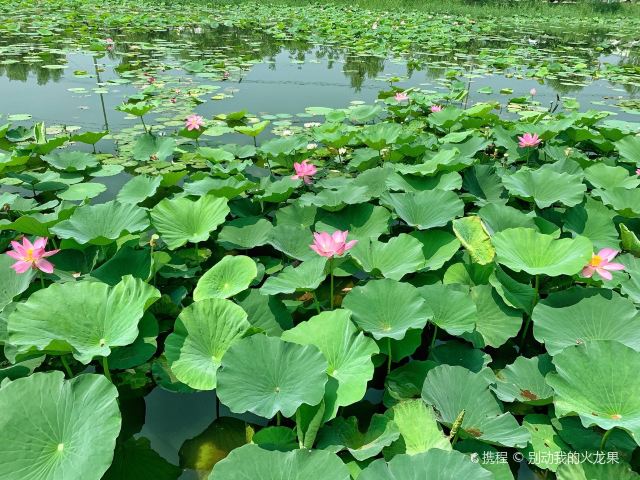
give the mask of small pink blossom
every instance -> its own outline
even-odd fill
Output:
[[[104,40],[106,45],[106,49],[109,51],[112,51],[114,47],[114,40],[111,38],[109,37]]]
[[[46,244],[48,239],[43,237],[37,237],[33,244],[24,236],[21,244],[15,240],[11,242],[13,250],[6,252],[7,255],[18,261],[10,267],[20,274],[26,272],[30,269],[36,269],[46,273],[53,273],[54,269],[54,265],[45,259],[59,252],[58,248],[57,250],[45,251]]]
[[[186,127],[188,131],[197,130],[199,130],[204,124],[204,120],[202,116],[194,114],[188,116],[185,121],[185,127]]]
[[[617,271],[624,270],[625,266],[623,264],[610,262],[618,255],[619,251],[609,248],[605,248],[600,250],[597,254],[593,254],[591,259],[587,266],[582,269],[582,277],[591,278],[595,272],[602,278],[606,280],[611,280],[612,278],[610,271]]]
[[[639,168],[635,170],[636,174],[640,176],[640,168]]]
[[[290,178],[294,179],[301,179],[307,184],[311,184],[313,175],[317,174],[317,167],[309,162],[309,160],[303,160],[301,163],[295,162],[294,165],[295,174]]]
[[[228,80],[230,76],[230,73],[228,71],[224,71],[223,74],[222,79],[224,80]]]
[[[173,105],[174,104],[177,102],[177,99],[175,98],[171,98],[170,101]]]
[[[442,111],[442,106],[438,105],[433,105],[430,107],[430,111],[433,113],[439,112]]]
[[[523,148],[530,147],[535,147],[541,143],[540,137],[536,134],[526,133],[518,138],[519,142],[519,147]]]
[[[408,101],[409,97],[406,92],[399,92],[395,94],[395,100],[398,102]]]
[[[535,88],[531,88],[530,92],[529,92],[532,97],[536,95],[537,94],[537,90]]]
[[[339,255],[341,255],[357,244],[357,240],[353,240],[348,242],[346,240],[349,231],[341,231],[337,230],[332,235],[327,232],[318,232],[314,233],[314,243],[309,247],[320,255],[329,258]]]

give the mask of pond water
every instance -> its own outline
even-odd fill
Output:
[[[112,134],[99,142],[97,151],[114,152],[121,133],[142,131],[138,121],[116,110],[117,106],[150,85],[160,85],[164,92],[171,88],[178,96],[191,89],[198,89],[198,103],[194,111],[209,118],[225,112],[246,110],[260,116],[271,115],[277,121],[299,123],[309,121],[310,116],[296,116],[310,106],[343,107],[354,101],[372,103],[383,88],[395,77],[394,84],[406,88],[417,88],[446,92],[453,81],[448,72],[453,68],[459,81],[469,86],[468,104],[481,101],[498,101],[508,116],[507,103],[513,97],[529,97],[531,88],[537,89],[535,98],[543,106],[554,104],[559,98],[566,108],[575,99],[582,108],[612,111],[622,120],[638,121],[640,108],[638,79],[617,83],[578,75],[542,82],[522,75],[521,70],[491,68],[482,62],[483,52],[494,52],[513,42],[544,46],[543,54],[569,55],[568,50],[592,63],[616,65],[637,60],[637,52],[620,52],[603,55],[593,51],[585,39],[590,33],[574,36],[571,44],[564,38],[528,32],[510,32],[509,36],[484,39],[482,45],[473,44],[455,52],[424,52],[418,66],[403,59],[352,55],[336,47],[277,41],[266,35],[225,28],[211,31],[167,31],[141,36],[112,33],[116,47],[106,54],[90,52],[64,39],[43,44],[39,38],[30,43],[22,37],[0,39],[0,112],[16,123],[42,121],[51,129],[111,130]],[[214,392],[177,394],[157,388],[145,397],[145,420],[139,435],[149,438],[154,449],[174,464],[179,462],[179,451],[184,442],[202,432],[216,417]],[[177,129],[176,117],[183,113],[173,111],[169,100],[162,111],[150,116],[147,121],[157,131]],[[112,197],[129,176],[99,179],[109,187],[95,202]],[[224,58],[220,72],[199,71],[198,61],[207,63],[221,54]],[[130,74],[129,66],[139,61],[148,66],[148,75]],[[181,479],[198,479],[194,471],[186,471]],[[520,479],[534,478],[523,469]],[[221,415],[231,414],[222,407]]]

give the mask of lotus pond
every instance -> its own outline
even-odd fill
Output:
[[[67,0],[5,0],[0,6],[0,335],[0,480],[242,480],[513,480],[518,479],[639,480],[640,406],[640,116],[640,16],[606,14],[583,17],[514,15],[501,17],[377,11],[334,5]]]

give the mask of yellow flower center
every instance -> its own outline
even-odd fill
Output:
[[[34,261],[33,254],[33,249],[29,249],[27,251],[26,250],[25,261],[30,262]]]
[[[601,264],[603,260],[602,257],[601,257],[597,255],[593,255],[590,264],[591,262],[591,266],[596,267],[597,267]]]

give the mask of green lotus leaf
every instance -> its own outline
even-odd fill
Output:
[[[517,401],[523,403],[528,403],[534,405],[543,405],[551,402],[553,391],[545,382],[545,375],[554,369],[549,356],[545,355],[541,355],[533,358],[517,357],[513,363],[496,373],[496,384],[492,389],[500,400],[507,402],[512,402]]]
[[[146,312],[141,320],[139,324],[139,334],[135,341],[131,344],[126,346],[114,348],[109,357],[109,367],[123,370],[141,365],[151,359],[155,354],[157,350],[157,338],[159,334],[159,324],[157,319],[150,313]]]
[[[81,206],[76,209],[68,220],[64,220],[50,229],[52,233],[62,238],[72,239],[81,244],[90,243],[96,245],[106,245],[129,233],[135,233],[145,230],[150,224],[145,210],[135,205],[125,205],[115,201],[111,201],[102,204]]]
[[[383,277],[399,280],[406,274],[415,272],[420,269],[425,262],[422,242],[407,234],[401,234],[396,237],[392,237],[386,244],[374,239],[367,239],[359,242],[351,251],[351,255],[362,267],[367,272],[380,272]]]
[[[432,408],[428,406],[420,399],[402,401],[392,408],[393,419],[403,439],[407,454],[412,455],[426,451],[432,448],[437,448],[443,450],[451,450],[451,443],[438,424],[435,413]]]
[[[492,203],[479,208],[478,214],[491,234],[499,232],[506,229],[522,227],[527,228],[538,229],[535,220],[535,215],[531,212],[527,214],[511,206]]]
[[[492,244],[488,233],[479,216],[472,216],[453,220],[453,231],[460,242],[469,253],[474,262],[484,265],[492,262],[495,255],[495,250]]]
[[[417,288],[419,293],[426,301],[433,314],[431,321],[440,328],[452,335],[459,335],[465,332],[472,332],[476,326],[477,316],[476,306],[470,297],[468,290],[457,284],[448,285],[438,284],[433,284]]]
[[[266,120],[245,126],[238,126],[234,127],[234,130],[239,133],[252,137],[257,137],[270,123],[270,121]]]
[[[90,480],[100,480],[112,462],[116,438],[121,428],[121,418],[117,402],[118,392],[114,385],[101,375],[84,374],[65,382],[63,372],[38,373],[6,384],[0,390],[0,411],[5,412],[0,419],[0,444],[5,446],[0,452],[0,477],[36,480],[65,480],[75,478]]]
[[[337,406],[346,406],[357,402],[363,399],[366,392],[368,381],[373,378],[374,368],[371,356],[380,352],[374,341],[358,331],[350,319],[351,313],[346,310],[341,309],[321,313],[283,333],[281,339],[303,345],[314,345],[321,351],[328,363],[327,373],[338,381],[337,400]]]
[[[290,266],[285,267],[278,275],[269,277],[260,289],[261,294],[266,295],[274,295],[280,293],[292,293],[298,290],[315,290],[323,282],[326,277],[325,268],[327,261],[326,257],[316,257],[316,258],[303,262],[298,267]]]
[[[250,289],[234,297],[236,301],[247,313],[251,326],[271,336],[280,336],[284,330],[289,329],[293,327],[293,321],[291,315],[282,301],[274,296],[260,294],[260,291],[256,289]]]
[[[569,209],[565,213],[565,221],[564,228],[572,232],[576,235],[580,235],[589,238],[593,244],[596,250],[607,247],[617,249],[619,244],[618,234],[613,219],[616,216],[614,212],[600,202],[588,197],[585,205],[579,205]]]
[[[627,161],[635,164],[640,156],[640,139],[634,136],[627,136],[619,140],[614,143],[621,156]]]
[[[124,103],[120,105],[116,106],[116,110],[138,117],[140,117],[151,111],[154,107],[154,105],[149,103],[141,102],[134,103]]]
[[[302,205],[314,205],[329,211],[338,211],[348,205],[360,204],[370,199],[369,189],[365,186],[358,186],[353,183],[343,185],[340,189],[322,189],[318,194],[313,194],[309,192],[301,195],[299,200]]]
[[[211,194],[220,197],[231,199],[237,196],[251,187],[255,186],[255,183],[251,182],[241,175],[237,175],[226,178],[219,178],[207,177],[191,182],[185,184],[183,188],[185,193],[189,195],[200,196]]]
[[[616,187],[606,190],[594,190],[593,194],[599,197],[605,205],[611,206],[616,211],[620,214],[626,217],[637,217],[640,213],[640,188],[630,189],[622,187]]]
[[[358,478],[358,480],[457,480],[465,479],[482,480],[494,480],[494,475],[478,464],[472,462],[470,458],[462,453],[455,451],[449,451],[433,448],[425,452],[414,455],[398,454],[388,463],[381,459],[375,461],[362,471]]]
[[[314,242],[311,230],[306,227],[301,227],[285,224],[283,225],[278,225],[271,229],[268,240],[268,243],[276,249],[290,257],[298,260],[307,261],[318,256],[309,246]]]
[[[475,331],[470,334],[464,334],[463,337],[471,340],[474,346],[482,348],[488,345],[496,348],[502,345],[509,339],[517,335],[522,325],[522,314],[517,310],[508,306],[490,285],[477,285],[471,289],[471,297],[476,305],[477,315],[476,327]]]
[[[218,298],[209,298],[193,303],[182,311],[176,321],[173,333],[168,336],[165,343],[165,353],[171,369],[177,379],[195,389],[202,390],[211,390],[216,388],[216,376],[223,356],[233,342],[242,337],[251,326],[247,319],[247,315],[244,310],[230,301]]]
[[[422,342],[422,329],[409,329],[402,340],[398,340],[390,339],[386,341],[379,341],[378,344],[381,353],[388,356],[390,355],[393,361],[398,362],[401,360],[414,354]]]
[[[315,225],[315,231],[325,231],[332,233],[336,230],[349,230],[349,239],[356,239],[363,241],[369,238],[376,239],[382,235],[389,232],[390,213],[386,208],[373,205],[369,203],[364,203],[348,206],[338,212],[328,212],[324,210],[319,211],[318,220]]]
[[[640,480],[640,475],[632,470],[628,464],[623,462],[598,464],[585,462],[587,463],[560,464],[557,470],[557,480]]]
[[[310,227],[314,224],[318,208],[314,206],[303,206],[296,202],[276,210],[275,215],[277,225],[289,225],[293,227],[302,228]],[[319,227],[318,230],[322,230]]]
[[[328,451],[299,449],[291,452],[282,452],[265,450],[256,445],[246,445],[231,452],[228,457],[216,464],[208,480],[239,480],[243,478],[255,480],[350,480],[350,475],[346,466],[338,456]]]
[[[571,447],[564,442],[555,430],[548,416],[541,414],[529,414],[524,417],[523,422],[523,427],[527,429],[531,435],[530,445],[522,450],[525,458],[529,458],[531,463],[543,469],[547,469],[555,472],[561,463],[555,459],[561,458],[559,455],[563,452],[572,452]]]
[[[234,450],[250,442],[258,443],[252,427],[244,421],[233,417],[218,417],[206,429],[194,437],[186,440],[180,448],[179,453],[181,468],[195,470],[199,478],[207,478],[215,464],[227,457]]]
[[[255,261],[249,257],[242,255],[233,256],[227,255],[201,276],[193,293],[193,297],[196,302],[202,300],[210,298],[228,298],[248,288],[251,283],[257,276],[257,267]]]
[[[147,280],[151,274],[152,260],[151,253],[148,249],[141,250],[137,250],[128,245],[123,245],[115,254],[99,267],[95,269],[91,272],[91,276],[101,281],[110,285],[114,285],[120,282],[123,276],[127,275],[131,275],[142,280]]]
[[[503,195],[504,189],[500,178],[496,173],[496,168],[492,165],[488,165],[476,164],[471,168],[464,171],[463,185],[466,190],[477,198],[480,205],[483,202],[499,202]]]
[[[225,223],[218,236],[218,242],[228,249],[248,249],[263,245],[267,243],[270,237],[271,232],[274,228],[271,222],[261,217],[244,217],[235,219]]]
[[[524,271],[532,275],[544,274],[548,276],[571,275],[577,274],[590,261],[593,251],[592,243],[586,237],[555,239],[552,235],[541,234],[530,228],[512,228],[497,233],[491,238],[496,250],[498,262],[517,272]]]
[[[40,157],[46,162],[53,167],[59,170],[70,172],[83,171],[98,166],[99,162],[95,156],[89,153],[78,151],[59,151]]]
[[[628,170],[620,166],[611,166],[601,163],[597,163],[585,169],[585,177],[595,188],[602,189],[609,189],[619,187],[631,189],[640,185],[640,180],[636,175],[630,176]]]
[[[624,223],[619,223],[620,231],[620,238],[622,245],[623,249],[631,253],[636,256],[640,256],[640,240],[634,232],[627,227]]]
[[[290,418],[302,404],[317,405],[324,397],[328,364],[321,352],[314,346],[286,342],[276,337],[269,337],[262,335],[255,335],[234,342],[222,358],[222,368],[218,373],[218,395],[221,401],[235,413],[251,412],[262,417],[271,418],[278,412]]]
[[[426,403],[433,406],[439,414],[441,422],[450,427],[463,410],[465,412],[460,429],[461,438],[472,437],[492,444],[510,447],[525,447],[531,436],[516,420],[510,413],[503,413],[500,404],[490,392],[488,379],[480,373],[474,373],[462,367],[446,365],[441,365],[431,369],[428,373],[423,386],[422,397]]]
[[[295,450],[299,447],[299,443],[296,437],[296,433],[293,429],[286,427],[276,427],[267,427],[260,430],[254,435],[252,441],[257,445],[266,450],[277,450],[283,452]]]
[[[135,160],[146,162],[149,161],[162,161],[166,160],[173,155],[173,153],[176,148],[176,139],[169,137],[158,137],[149,133],[146,133],[138,137],[133,147],[132,153]]]
[[[537,300],[537,295],[534,288],[530,285],[525,283],[521,283],[509,275],[501,267],[497,266],[489,278],[489,282],[507,305],[524,311],[530,316]]]
[[[603,293],[581,299],[577,303],[559,308],[540,302],[533,311],[534,335],[539,342],[544,343],[546,348],[550,355],[555,355],[561,352],[565,348],[594,340],[614,340],[624,344],[640,352],[640,317],[633,302],[615,292]]]
[[[317,438],[317,444],[318,448],[336,453],[345,449],[357,460],[362,461],[377,455],[385,448],[399,438],[400,433],[396,424],[387,415],[373,414],[367,431],[363,433],[359,429],[357,417],[342,418],[338,417],[329,425],[324,426],[320,431]]]
[[[462,186],[462,179],[459,173],[455,172],[441,173],[431,177],[421,177],[410,175],[404,175],[394,172],[387,178],[386,183],[387,188],[392,191],[413,192],[436,189],[443,190],[459,190]]]
[[[409,225],[424,230],[445,225],[455,218],[463,215],[464,211],[464,204],[455,192],[438,190],[432,190],[413,193],[391,193],[384,197],[393,208],[399,217]]]
[[[223,222],[230,211],[225,198],[220,198],[210,195],[205,195],[194,201],[184,197],[170,199],[166,198],[157,204],[151,211],[152,224],[157,230],[169,248],[173,250],[189,242],[196,243],[207,240],[212,232]]]
[[[288,177],[284,177],[277,180],[273,180],[270,178],[264,178],[261,183],[261,187],[264,189],[264,193],[258,197],[260,201],[266,202],[277,203],[285,201],[290,197],[298,186],[300,180],[295,180]]]
[[[640,259],[637,258],[631,255],[625,255],[617,258],[625,265],[625,272],[629,275],[628,279],[621,282],[622,292],[635,302],[640,304]]]
[[[618,427],[628,431],[638,444],[640,437],[640,386],[637,381],[637,372],[640,367],[640,353],[618,342],[609,340],[600,340],[566,348],[552,359],[558,373],[549,373],[546,378],[547,382],[555,392],[554,405],[558,416],[578,414],[584,426],[588,427],[594,424],[606,430]]]
[[[116,446],[114,458],[112,465],[101,480],[177,480],[182,473],[182,469],[170,463],[152,449],[149,439],[141,437],[136,439],[132,438]]]
[[[410,360],[409,362],[391,371],[385,378],[385,406],[393,406],[399,401],[412,399],[420,397],[423,385],[428,371],[438,365],[435,361],[428,361]]]
[[[96,197],[107,190],[107,187],[101,183],[78,183],[69,186],[66,190],[56,193],[56,196],[62,200],[71,201],[82,201]]]
[[[459,240],[453,235],[446,231],[435,229],[424,231],[415,231],[410,234],[422,243],[422,249],[425,260],[424,268],[431,270],[436,270],[442,267],[446,262],[450,260],[459,249],[461,244]]]
[[[480,349],[475,348],[468,343],[455,340],[450,340],[434,346],[429,351],[428,360],[432,361],[438,364],[443,365],[461,366],[475,373],[488,373],[488,377],[493,383],[494,379],[493,372],[486,367],[492,361],[491,356]]]
[[[342,304],[344,308],[352,311],[354,320],[360,328],[372,334],[375,339],[388,338],[399,340],[403,339],[408,329],[422,329],[432,316],[432,312],[416,288],[409,284],[389,279],[369,281],[366,285],[353,288],[345,297]]]
[[[69,140],[73,142],[79,142],[84,143],[90,145],[94,145],[103,138],[108,135],[109,131],[103,131],[97,132],[87,131],[77,134],[71,135]]]
[[[154,195],[159,187],[163,177],[157,176],[153,177],[144,175],[139,175],[134,177],[122,186],[116,197],[119,202],[123,204],[137,204]]]
[[[574,175],[564,172],[560,173],[552,169],[549,164],[536,170],[525,167],[521,168],[514,174],[502,176],[502,182],[512,195],[528,200],[533,200],[539,208],[546,208],[557,202],[567,206],[573,206],[582,202],[586,188],[580,175]]]
[[[18,274],[10,267],[17,261],[7,255],[3,254],[0,257],[0,312],[9,304],[12,302],[15,297],[26,291],[35,276],[36,271],[32,269],[22,274]]]
[[[140,280],[127,275],[114,288],[100,282],[87,282],[55,283],[32,294],[25,303],[19,304],[8,320],[9,342],[23,352],[35,348],[39,350],[64,353],[71,352],[78,361],[87,364],[96,356],[109,356],[112,347],[128,345],[134,342],[138,334],[138,323],[142,317],[145,309],[161,297],[159,291]]]

